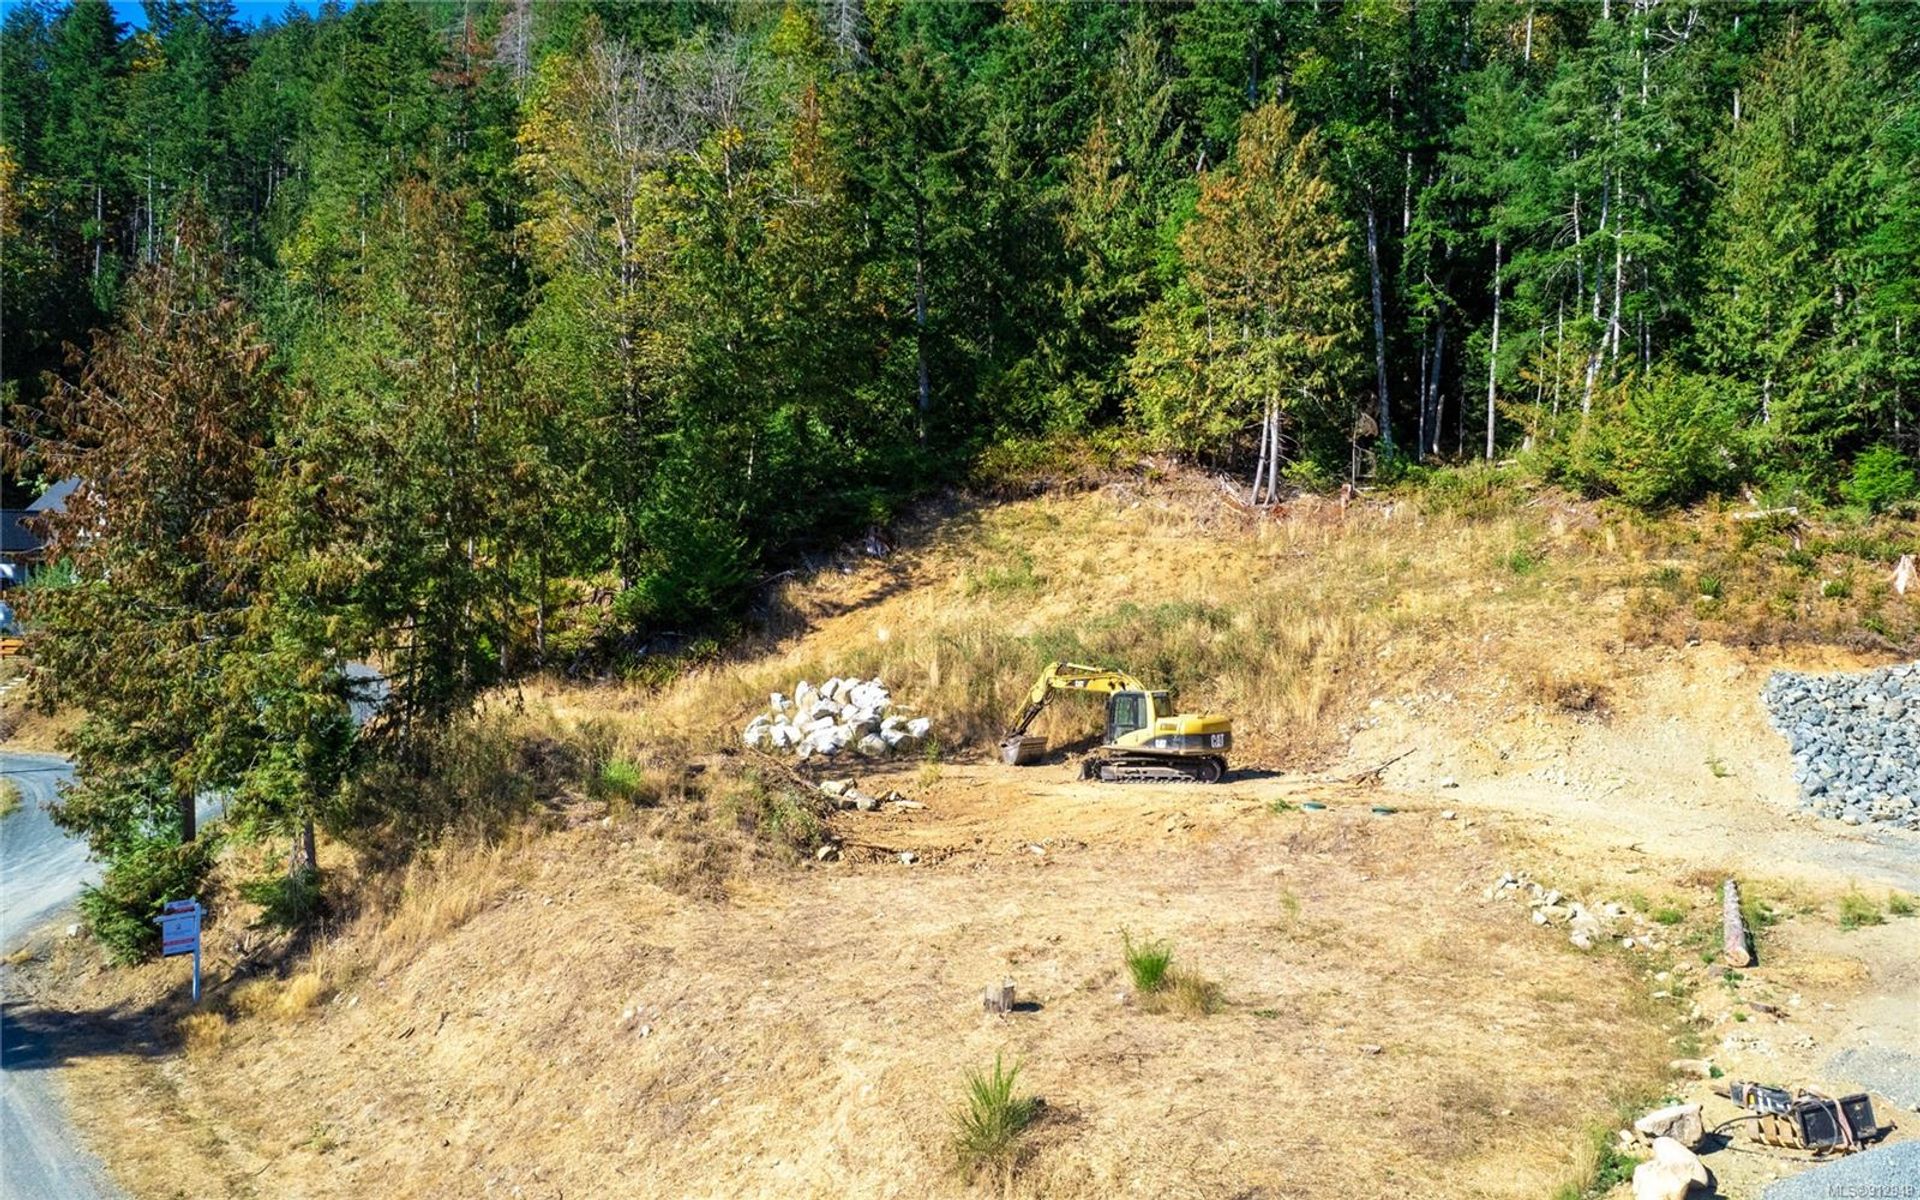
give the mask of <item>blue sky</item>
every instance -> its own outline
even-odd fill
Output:
[[[278,18],[288,7],[288,0],[235,0],[238,18],[245,25]],[[139,0],[112,0],[112,6],[118,19],[134,27],[145,27],[145,12]],[[297,6],[311,13],[319,8],[321,0],[295,0]]]

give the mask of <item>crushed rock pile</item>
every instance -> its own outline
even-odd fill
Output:
[[[1775,671],[1762,692],[1773,726],[1787,739],[1794,757],[1802,807],[1856,826],[1876,822],[1920,829],[1920,662],[1855,673],[1814,675]]]
[[[891,696],[883,681],[834,677],[817,688],[805,679],[797,683],[791,697],[777,692],[770,696],[768,710],[754,717],[743,730],[743,743],[752,748],[789,753],[801,763],[817,757],[830,759],[849,751],[862,757],[877,758],[914,751],[926,740],[932,724],[926,717],[909,717],[895,711]]]

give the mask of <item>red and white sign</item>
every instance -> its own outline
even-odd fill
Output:
[[[197,954],[200,946],[200,928],[202,911],[195,900],[169,902],[163,910],[163,915],[154,919],[161,927],[162,955],[167,956],[182,954]]]

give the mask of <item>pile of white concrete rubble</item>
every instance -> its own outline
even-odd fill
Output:
[[[768,710],[754,717],[743,730],[743,741],[749,747],[789,753],[802,763],[816,757],[829,759],[848,751],[863,757],[876,758],[915,751],[927,738],[932,723],[925,717],[908,717],[895,711],[889,691],[882,681],[835,677],[816,688],[810,681],[800,680],[790,697],[778,692],[771,694]]]

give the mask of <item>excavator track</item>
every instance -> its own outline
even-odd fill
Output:
[[[1125,757],[1095,757],[1082,761],[1082,779],[1119,783],[1179,783],[1210,784],[1219,782],[1226,772],[1225,760],[1215,757]]]

